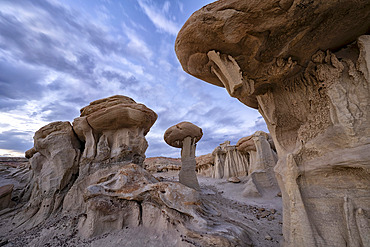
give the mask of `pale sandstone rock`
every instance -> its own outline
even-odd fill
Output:
[[[244,176],[248,175],[248,156],[241,153],[237,150],[235,145],[230,145],[230,141],[226,141],[217,147],[216,147],[212,153],[214,157],[214,165],[212,173],[212,178],[227,178],[235,176]]]
[[[244,196],[261,195],[268,193],[275,195],[279,190],[277,182],[274,173],[274,168],[277,162],[277,155],[273,149],[274,147],[272,139],[270,135],[262,131],[256,131],[253,135],[246,137],[241,138],[237,143],[236,147],[238,151],[244,154],[247,154],[249,159],[248,174],[250,180],[247,185],[243,193]],[[255,193],[257,189],[258,193]]]
[[[106,177],[101,179],[102,181],[87,188],[84,196],[88,204],[88,209],[85,218],[82,218],[79,223],[79,232],[85,237],[89,237],[115,230],[123,229],[125,226],[132,227],[141,225],[153,228],[159,231],[162,230],[174,232],[173,238],[177,238],[185,234],[189,236],[191,241],[202,246],[207,246],[212,243],[223,244],[219,246],[232,246],[237,243],[234,236],[237,236],[248,244],[248,240],[237,232],[243,229],[234,228],[230,228],[230,233],[219,237],[220,231],[207,222],[211,216],[203,205],[199,193],[195,190],[189,188],[179,183],[171,182],[160,182],[138,165],[134,164],[130,164],[123,167],[115,174],[111,174]],[[202,231],[207,231],[207,237],[202,236]]]
[[[12,195],[12,193],[14,186],[13,184],[9,184],[0,187],[0,210],[2,210],[9,207],[12,203],[11,199]]]
[[[174,147],[181,148],[181,160],[182,164],[181,169],[179,173],[179,182],[187,186],[196,190],[200,190],[200,189],[196,174],[196,165],[195,154],[196,144],[201,138],[203,134],[202,129],[193,124],[189,122],[182,122],[167,129],[164,135],[164,139],[167,144]]]
[[[153,111],[142,104],[138,104],[132,99],[125,96],[117,95],[92,102],[87,106],[81,109],[81,116],[75,119],[73,123],[73,127],[80,140],[84,142],[84,150],[80,160],[79,176],[65,198],[63,208],[67,212],[84,212],[87,206],[83,199],[84,190],[90,185],[99,182],[101,178],[113,173],[117,172],[120,167],[131,162],[141,166],[145,158],[145,152],[148,146],[145,136],[153,125],[157,118],[157,114]]]
[[[211,152],[210,154],[203,155],[196,157],[196,168],[197,174],[199,174],[205,176],[211,177],[213,173],[214,162],[214,158]]]
[[[73,121],[73,126],[74,130],[78,136],[85,144],[85,149],[82,155],[82,163],[107,162],[133,161],[133,162],[141,165],[145,158],[145,152],[148,146],[145,137],[157,118],[157,114],[142,104],[138,104],[132,99],[125,96],[118,95],[107,98],[98,100],[90,103],[90,105],[81,109],[81,116]]]
[[[25,224],[22,226],[32,227],[39,224],[49,217],[51,213],[56,212],[62,205],[65,194],[72,185],[78,170],[78,163],[80,155],[80,143],[75,134],[69,122],[53,122],[43,127],[36,132],[34,136],[34,153],[30,159],[31,175],[30,185],[25,189],[29,190],[25,194],[30,198],[22,213],[16,216],[14,222],[18,225]]]
[[[235,183],[239,183],[242,181],[237,177],[231,177],[227,179],[228,182]]]
[[[176,42],[177,55],[185,71],[212,84],[225,87],[231,96],[235,97],[245,104],[258,109],[265,119],[274,141],[279,158],[275,170],[283,198],[284,216],[283,232],[286,246],[368,246],[369,242],[370,184],[370,155],[368,151],[370,147],[370,36],[361,36],[370,29],[370,1],[364,1],[282,1],[248,1],[234,0],[236,1],[218,1],[203,8],[192,15],[179,33]]]

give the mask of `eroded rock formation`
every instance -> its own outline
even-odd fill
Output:
[[[152,173],[161,172],[173,171],[177,171],[181,169],[181,159],[176,158],[160,157],[149,157],[151,158],[146,158],[144,162],[144,168],[148,171]]]
[[[276,195],[278,191],[278,187],[276,179],[274,173],[274,168],[277,162],[277,156],[274,150],[274,144],[272,139],[270,135],[262,131],[256,131],[253,135],[246,137],[240,139],[237,144],[237,149],[240,153],[248,155],[248,173],[249,179],[247,183],[246,187],[243,193],[246,196],[261,196],[262,194],[271,193]]]
[[[196,144],[201,138],[203,136],[202,129],[195,125],[189,122],[182,122],[167,129],[164,135],[164,139],[167,144],[174,147],[181,148],[181,169],[179,173],[179,182],[191,188],[198,190],[200,189],[196,174],[196,165],[195,154]]]
[[[24,211],[16,216],[15,224],[31,227],[39,224],[49,217],[53,213],[60,209],[67,191],[69,190],[77,176],[79,167],[80,149],[80,142],[74,132],[69,122],[53,122],[43,127],[34,134],[34,147],[32,151],[26,151],[29,155],[30,159],[31,178],[30,183],[24,196],[28,201]]]
[[[6,184],[8,185],[0,186],[0,211],[11,206],[12,202],[11,200],[12,194],[12,193],[14,186],[13,184]]]
[[[217,246],[222,246],[249,245],[250,241],[245,229],[241,226],[237,226],[229,224],[225,226],[229,230],[228,234],[222,234],[222,230],[217,227],[212,223],[216,222],[217,217],[213,218],[214,213],[211,209],[204,206],[199,193],[195,190],[188,187],[180,183],[172,182],[160,182],[141,167],[135,164],[129,164],[119,169],[117,173],[102,177],[101,182],[88,186],[84,196],[88,204],[86,215],[79,223],[81,234],[86,237],[94,236],[114,230],[120,230],[126,227],[136,227],[140,225],[146,227],[156,229],[159,231],[165,231],[180,242],[183,235],[188,235],[187,242],[200,246],[208,246],[211,244]]]
[[[283,195],[284,217],[283,233],[286,246],[369,246],[370,184],[370,92],[370,36],[364,35],[370,28],[370,1],[303,1],[299,0],[285,1],[232,1],[220,0],[201,9],[193,14],[179,32],[175,47],[177,55],[185,71],[205,81],[225,88],[231,96],[235,97],[248,106],[258,109],[264,118],[274,141],[279,158],[275,171]]]
[[[248,168],[249,164],[247,156],[238,152],[235,145],[230,145],[230,141],[226,141],[217,147],[216,147],[212,153],[214,157],[214,165],[212,177],[217,178],[228,178],[236,176],[246,176],[248,173]]]
[[[81,116],[73,120],[73,128],[77,135],[85,144],[84,151],[82,155],[82,163],[107,162],[115,162],[131,160],[135,163],[142,164],[145,158],[145,152],[148,146],[145,136],[157,118],[157,114],[142,104],[138,104],[132,99],[125,96],[117,95],[108,98],[94,101],[87,106],[81,109]]]
[[[84,202],[84,191],[89,185],[97,183],[102,178],[116,171],[123,165],[132,162],[141,166],[145,158],[145,152],[148,146],[145,136],[153,125],[157,118],[157,114],[153,111],[142,104],[138,104],[132,99],[125,96],[118,95],[92,102],[87,106],[81,109],[81,116],[73,120],[73,128],[80,139],[84,144],[84,148],[79,166],[79,176],[65,198],[63,209],[73,212],[80,211],[84,211],[87,205]]]

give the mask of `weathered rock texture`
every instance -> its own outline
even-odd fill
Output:
[[[191,16],[179,33],[176,42],[176,53],[185,71],[212,84],[225,87],[231,96],[235,97],[248,106],[258,109],[265,119],[274,141],[279,158],[275,170],[283,198],[284,214],[283,234],[286,246],[370,246],[369,216],[370,212],[370,131],[370,36],[363,36],[370,28],[370,1],[304,1],[300,0],[282,1],[232,1],[220,0],[203,8]]]
[[[30,165],[28,159],[24,158],[16,157],[0,157],[0,186],[11,184],[14,186],[12,192],[11,197],[12,201],[17,203],[26,201],[29,199],[25,195],[26,190],[25,189],[29,184],[31,176],[32,175],[30,171]]]
[[[274,144],[270,135],[262,131],[256,131],[253,135],[246,137],[240,139],[237,144],[237,149],[240,153],[248,155],[248,175],[250,178],[247,184],[246,188],[243,193],[246,196],[259,196],[263,194],[270,193],[268,192],[275,194],[279,191],[277,182],[275,176],[274,172],[274,168],[277,162],[277,156],[274,149]]]
[[[202,129],[193,124],[189,122],[182,122],[167,129],[164,135],[164,139],[168,145],[179,148],[181,148],[181,169],[179,173],[179,182],[191,188],[198,190],[200,189],[196,174],[196,165],[195,154],[196,144],[201,138],[203,136]]]
[[[53,122],[43,127],[34,134],[34,149],[29,155],[30,159],[31,177],[30,183],[26,188],[24,199],[29,200],[23,212],[16,216],[16,224],[20,225],[24,224],[30,228],[44,221],[51,214],[57,211],[61,206],[66,193],[72,185],[78,173],[78,164],[80,156],[80,143],[69,122]]]
[[[79,225],[79,230],[83,236],[89,237],[115,230],[120,230],[126,227],[136,227],[140,225],[150,228],[167,231],[171,233],[173,238],[178,238],[180,243],[181,236],[185,235],[189,236],[187,242],[200,246],[207,246],[211,243],[216,246],[230,246],[251,244],[246,231],[242,226],[228,225],[228,234],[219,235],[223,231],[211,224],[216,221],[212,217],[212,210],[204,207],[197,191],[175,182],[160,182],[149,173],[139,166],[134,164],[129,164],[119,169],[117,173],[103,177],[99,183],[88,186],[84,196],[88,204],[86,216],[81,218]]]
[[[213,173],[214,168],[214,158],[211,152],[209,154],[198,156],[196,158],[196,173],[204,176],[211,177]]]
[[[181,169],[181,159],[176,158],[160,157],[149,157],[151,158],[146,158],[144,161],[144,168],[148,171],[152,173],[161,172],[165,172],[173,170],[173,171],[177,171]]]
[[[81,109],[81,116],[73,121],[73,128],[78,136],[85,144],[84,151],[82,155],[82,163],[107,162],[129,161],[133,159],[133,163],[142,164],[145,158],[145,152],[148,146],[145,136],[157,118],[157,114],[142,104],[138,104],[132,99],[125,96],[118,95],[107,98],[94,101],[87,106]]]
[[[230,145],[230,141],[226,141],[217,147],[216,147],[212,153],[214,160],[214,166],[212,174],[212,177],[217,178],[228,178],[236,176],[244,176],[248,175],[248,169],[249,163],[247,155],[241,153],[237,150],[235,145]]]
[[[74,119],[73,126],[68,122],[53,122],[43,127],[34,134],[34,147],[27,151],[25,155],[29,158],[30,168],[30,175],[22,180],[16,179],[19,183],[29,182],[21,192],[17,193],[17,202],[26,203],[21,212],[15,215],[13,221],[17,227],[30,228],[44,222],[52,214],[63,212],[73,214],[84,214],[89,207],[84,199],[84,194],[87,187],[100,182],[107,176],[116,173],[121,167],[130,163],[141,165],[145,157],[145,151],[148,145],[146,141],[145,136],[155,121],[157,116],[153,111],[129,98],[117,95],[105,99],[94,101],[88,106],[81,109],[81,117]],[[104,222],[105,215],[94,215],[98,221]],[[105,230],[103,222],[101,226]]]
[[[157,114],[153,111],[142,104],[138,104],[132,99],[125,96],[118,95],[94,101],[87,106],[81,109],[81,116],[73,120],[73,128],[79,138],[84,144],[84,148],[79,166],[79,176],[65,198],[63,209],[73,212],[80,211],[85,211],[87,206],[84,201],[83,197],[84,191],[89,185],[97,183],[100,179],[117,170],[122,166],[128,163],[142,164],[145,158],[145,152],[148,146],[145,136],[153,125],[157,118]]]
[[[12,193],[14,186],[13,184],[6,184],[8,185],[0,186],[0,210],[2,210],[11,206],[12,202],[11,200],[12,196]]]

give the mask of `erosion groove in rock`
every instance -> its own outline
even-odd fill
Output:
[[[370,146],[370,56],[370,36],[366,35],[370,28],[370,1],[345,1],[341,2],[313,1],[226,1],[221,0],[206,6],[193,14],[178,33],[175,47],[177,55],[185,71],[212,84],[225,87],[231,96],[235,97],[248,106],[258,109],[264,118],[273,139],[279,159],[274,169],[282,192],[284,212],[283,232],[286,246],[369,246],[369,218],[356,216],[370,214],[370,154],[367,150]]]
[[[51,214],[57,212],[61,206],[66,193],[73,183],[78,172],[78,164],[80,156],[80,143],[69,122],[53,122],[43,127],[34,134],[34,149],[33,154],[29,161],[30,163],[31,175],[30,184],[25,189],[25,195],[29,195],[28,202],[24,208],[15,218],[14,222],[18,225],[23,225],[30,228],[39,224],[46,220]]]

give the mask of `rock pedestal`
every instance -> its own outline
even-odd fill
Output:
[[[196,166],[195,153],[196,145],[191,137],[186,137],[183,142],[183,147],[181,151],[181,160],[182,164],[181,169],[179,173],[179,182],[191,188],[198,190],[200,189],[196,174]]]
[[[202,129],[193,124],[189,122],[182,122],[173,126],[166,130],[164,135],[164,139],[168,145],[179,148],[181,148],[181,158],[182,164],[181,169],[179,175],[179,182],[187,186],[196,190],[200,190],[200,189],[196,174],[196,165],[195,154],[196,144],[201,138],[203,134]]]
[[[322,0],[312,1],[224,1],[220,0],[203,8],[190,17],[179,33],[176,42],[176,53],[185,71],[212,84],[225,87],[231,96],[235,97],[248,106],[258,109],[264,118],[274,141],[279,159],[275,171],[282,194],[284,211],[283,230],[286,246],[370,246],[369,216],[370,212],[370,155],[369,151],[370,145],[370,37],[365,35],[370,27],[370,1],[358,1],[330,2]]]

